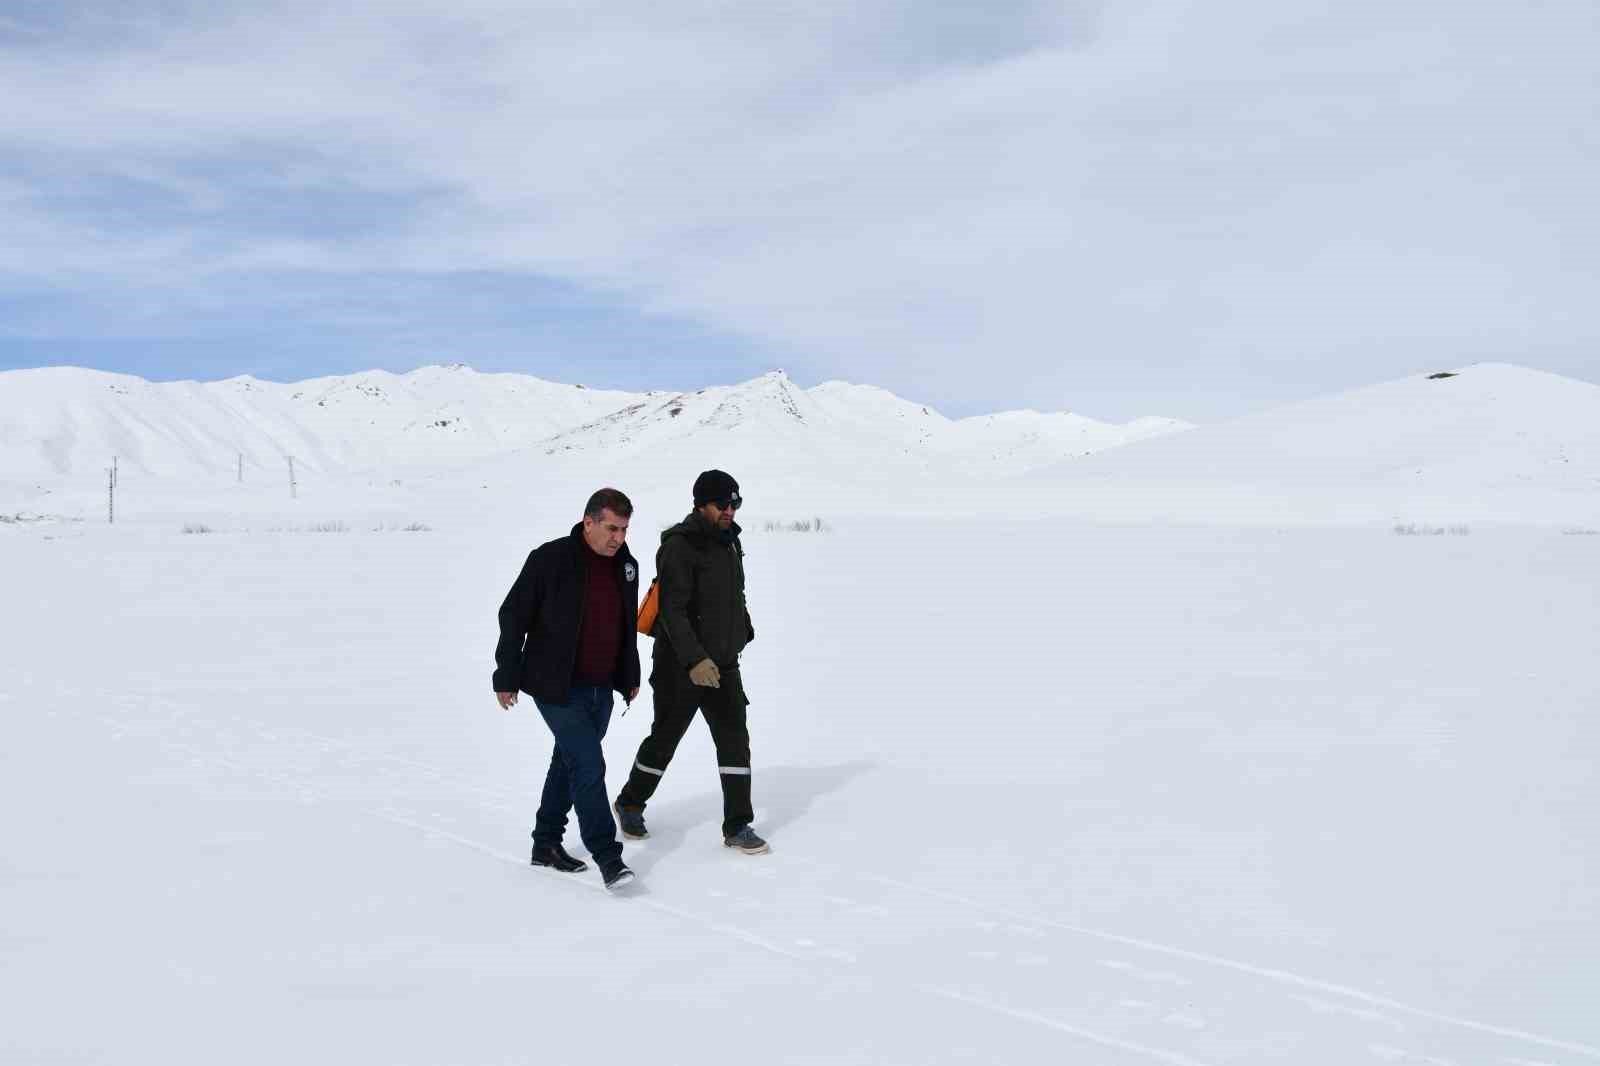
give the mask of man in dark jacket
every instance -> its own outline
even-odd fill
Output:
[[[640,840],[648,835],[642,814],[697,710],[704,714],[716,748],[723,799],[723,843],[746,854],[763,854],[770,848],[753,830],[750,751],[746,714],[748,704],[739,667],[739,655],[754,636],[746,601],[742,546],[734,516],[742,501],[736,480],[718,469],[701,473],[693,485],[694,510],[681,522],[663,532],[657,558],[659,613],[652,635],[655,639],[651,678],[655,714],[650,735],[642,742],[631,774],[615,805],[624,836]]]
[[[598,865],[607,889],[618,888],[634,877],[622,859],[622,848],[607,800],[602,739],[606,733],[616,690],[631,704],[638,692],[641,671],[637,647],[638,565],[624,543],[633,507],[625,495],[614,489],[600,489],[590,498],[582,521],[567,535],[532,550],[499,611],[500,634],[492,683],[502,710],[517,704],[519,691],[530,694],[554,737],[555,745],[533,831],[532,863],[565,872],[585,871],[587,864],[570,856],[561,845],[569,810],[576,808],[581,837]]]

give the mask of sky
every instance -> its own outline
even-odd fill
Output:
[[[952,5],[906,0],[808,0],[804,2],[401,0],[373,4],[7,0],[0,8],[0,369],[69,363],[168,379],[254,374],[275,380],[453,362],[621,389],[680,388],[739,381],[780,366],[803,385],[836,378],[877,385],[958,415],[1026,406],[1117,419],[1156,414],[1206,421],[1414,373],[1492,359],[1600,381],[1600,9],[1590,0],[1465,4],[1457,0],[1138,0]]]

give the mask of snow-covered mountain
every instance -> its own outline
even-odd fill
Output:
[[[460,367],[429,367],[403,375],[375,372],[282,385],[250,379],[163,384],[73,368],[0,372],[0,509],[85,513],[99,506],[111,455],[129,476],[129,503],[226,492],[218,507],[249,506],[254,485],[287,495],[284,456],[294,455],[304,488],[382,493],[423,479],[468,507],[487,489],[499,500],[566,498],[604,481],[678,508],[693,472],[716,465],[733,471],[772,513],[1069,514],[1105,520],[1226,522],[1531,521],[1591,526],[1600,522],[1600,386],[1506,364],[1481,364],[1442,375],[1417,375],[1202,427],[1152,417],[1114,426],[1065,412],[1016,411],[958,419],[872,386],[830,382],[806,390],[777,370],[742,383],[681,392],[618,393]],[[242,452],[246,485],[233,484]]]
[[[775,474],[807,476],[843,484],[900,477],[969,478],[1007,477],[1059,461],[1190,427],[1175,419],[1145,418],[1123,425],[1100,422],[1074,414],[1017,411],[952,420],[931,408],[901,398],[881,388],[831,381],[808,390],[798,387],[780,369],[741,384],[679,393],[653,393],[594,421],[559,434],[539,446],[548,457],[645,457],[671,467],[716,465],[734,454]]]
[[[243,376],[215,382],[153,383],[137,377],[76,368],[47,368],[0,372],[0,478],[46,479],[102,470],[116,454],[120,467],[161,477],[211,479],[234,473],[241,453],[247,470],[280,470],[290,454],[306,471],[331,471],[479,456],[523,447],[630,402],[633,394],[559,384],[520,374],[482,374],[464,366],[430,366],[402,375],[376,371],[283,384]]]
[[[1191,428],[1192,424],[1171,418],[1143,417],[1124,424],[1102,422],[1069,412],[1008,411],[952,420],[925,406],[906,401],[882,389],[833,381],[808,390],[808,394],[824,414],[842,423],[864,427],[897,443],[903,453],[926,455],[930,460],[957,473],[983,477],[1015,474],[1066,459],[1083,456],[1139,440]]]
[[[951,432],[935,445],[936,450],[954,460],[957,470],[982,477],[1003,472],[1024,472],[1068,459],[1091,455],[1137,441],[1165,435],[1192,428],[1192,424],[1171,418],[1144,417],[1122,424],[1101,422],[1068,412],[1042,412],[1023,410],[966,418],[952,425]]]
[[[1504,487],[1530,484],[1569,488],[1600,487],[1600,386],[1514,365],[1480,364],[1453,371],[1405,378],[1282,407],[1203,428],[1179,441],[1150,442],[1089,464],[1056,467],[1054,473],[1076,476],[1103,471],[1189,480],[1242,480],[1290,485],[1374,483],[1425,487],[1434,485]]]
[[[1024,480],[1036,496],[1100,514],[1132,519],[1159,516],[1230,520],[1410,518],[1559,521],[1588,521],[1600,513],[1600,386],[1514,365],[1478,364],[1455,370],[1391,381],[1194,429],[1178,438],[1142,441],[1106,454],[1040,468]]]
[[[1143,420],[1123,428],[1071,415],[1022,412],[957,421],[873,387],[833,382],[806,391],[779,370],[740,384],[682,393],[603,391],[515,374],[482,374],[464,366],[423,368],[403,375],[377,371],[284,384],[243,377],[214,382],[154,383],[135,377],[69,367],[0,372],[0,479],[44,481],[79,475],[98,476],[114,454],[123,470],[204,484],[225,482],[242,457],[247,474],[264,468],[276,475],[289,455],[308,474],[457,467],[468,461],[502,455],[513,467],[535,457],[593,464],[597,456],[711,457],[726,463],[729,453],[800,458],[818,473],[848,477],[866,468],[901,472],[1009,474],[1156,432],[1186,427],[1172,420]]]

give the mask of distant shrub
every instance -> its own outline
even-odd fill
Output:
[[[186,523],[182,528],[182,534],[208,534],[213,532],[212,528],[202,523]]]
[[[20,525],[40,523],[75,522],[83,522],[82,517],[53,514],[45,514],[19,511],[12,514],[0,514],[0,524],[13,525]]]
[[[1393,534],[1407,536],[1439,536],[1443,535],[1462,536],[1470,535],[1471,531],[1469,526],[1462,524],[1442,526],[1412,524],[1396,524],[1393,528]]]
[[[413,522],[403,525],[396,523],[384,523],[373,527],[373,532],[420,532],[431,531],[431,527],[424,523],[418,522]]]
[[[767,520],[764,526],[764,530],[769,533],[790,532],[800,533],[821,532],[831,532],[831,527],[820,517],[786,521],[780,520]]]
[[[1580,527],[1573,527],[1562,530],[1563,535],[1591,536],[1594,535],[1600,535],[1600,531],[1592,528]]]
[[[327,521],[305,525],[281,525],[268,527],[268,532],[281,533],[344,533],[349,531],[348,525],[342,521]]]

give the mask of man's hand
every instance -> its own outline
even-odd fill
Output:
[[[693,683],[698,686],[720,688],[720,671],[710,657],[702,660],[690,669],[689,675]]]
[[[497,692],[496,696],[500,706],[504,710],[508,710],[518,702],[518,692]]]
[[[631,705],[631,704],[637,696],[640,690],[638,686],[636,686],[625,695],[625,703]]]

